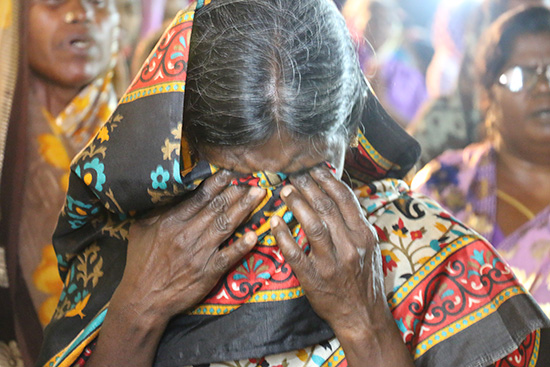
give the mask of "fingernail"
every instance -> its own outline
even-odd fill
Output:
[[[291,177],[291,181],[293,185],[300,187],[305,187],[308,183],[309,179],[309,175],[307,173],[303,173],[305,174],[302,174],[294,176]]]
[[[254,186],[252,187],[251,187],[249,191],[249,195],[253,196],[254,197],[259,197],[263,195],[265,191],[265,190],[259,187]]]
[[[226,170],[221,170],[220,172],[219,170],[215,176],[217,182],[221,184],[228,184],[232,177],[231,174],[231,172]]]
[[[280,225],[280,218],[276,216],[275,216],[270,219],[270,224],[271,228],[275,228]]]
[[[325,180],[335,177],[333,175],[333,172],[321,167],[315,167],[312,172],[316,179]]]
[[[247,245],[251,245],[255,244],[256,241],[256,237],[253,232],[248,232],[244,237],[244,241]]]
[[[291,187],[287,186],[285,186],[281,191],[280,195],[283,197],[287,197],[291,194],[292,190]]]

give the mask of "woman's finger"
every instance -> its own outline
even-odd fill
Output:
[[[239,261],[247,254],[250,252],[257,242],[257,235],[253,232],[248,232],[241,238],[230,245],[216,252],[209,261],[207,267],[207,271],[214,277],[218,278],[229,271]]]
[[[195,216],[227,188],[233,178],[233,174],[229,171],[225,170],[221,170],[216,173],[202,182],[200,186],[186,197],[184,201],[172,209],[165,213],[164,217],[171,217],[182,221],[186,221]]]
[[[352,229],[365,224],[366,219],[365,219],[361,208],[355,195],[348,185],[337,179],[326,166],[320,166],[313,168],[310,172],[311,176],[315,181],[337,205],[345,223],[348,228]]]
[[[295,186],[311,207],[323,221],[327,224],[333,238],[336,234],[336,230],[342,228],[345,223],[337,203],[326,193],[321,189],[316,181],[311,177],[309,173],[305,173],[297,176],[291,176],[290,180],[294,187]]]
[[[280,196],[301,225],[311,246],[311,251],[313,255],[326,255],[331,253],[333,249],[331,234],[327,225],[319,215],[304,198],[300,192],[292,185],[286,185],[281,191]]]
[[[285,259],[291,267],[299,280],[307,279],[307,275],[310,274],[311,262],[310,260],[301,247],[297,244],[284,220],[277,216],[273,216],[270,220],[271,232],[275,239],[279,248],[283,254]]]
[[[228,238],[233,232],[252,212],[260,203],[266,194],[265,190],[258,187],[240,186],[231,186],[213,199],[197,216],[195,220],[200,223],[209,223],[208,227],[200,237],[198,243],[203,244],[207,244],[218,245]]]

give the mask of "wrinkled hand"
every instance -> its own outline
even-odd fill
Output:
[[[131,294],[135,304],[131,305],[138,314],[149,313],[166,322],[170,317],[195,305],[208,294],[222,276],[238,261],[251,250],[257,240],[256,234],[250,232],[231,245],[219,250],[219,247],[248,216],[257,206],[265,195],[265,190],[256,187],[240,186],[228,186],[233,176],[227,171],[220,171],[203,182],[190,197],[163,214],[133,224],[130,230],[126,268],[118,291],[126,295]]]
[[[306,255],[295,242],[288,228],[282,219],[275,217],[271,220],[272,231],[282,252],[301,283],[307,297],[317,314],[329,323],[336,333],[363,325],[371,329],[391,319],[384,292],[381,258],[376,236],[373,228],[367,221],[354,194],[348,186],[339,180],[325,167],[316,167],[309,172],[289,179],[292,184],[281,190],[281,197],[301,224],[311,247],[310,255]]]

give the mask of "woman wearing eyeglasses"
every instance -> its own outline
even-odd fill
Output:
[[[417,174],[412,184],[412,188],[436,199],[463,221],[485,236],[507,259],[517,275],[546,312],[550,313],[550,10],[544,7],[531,7],[513,11],[502,16],[486,32],[477,52],[476,65],[477,78],[480,90],[480,103],[487,131],[487,138],[483,142],[470,145],[463,150],[447,151],[431,162]]]

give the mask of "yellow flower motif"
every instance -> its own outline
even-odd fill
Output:
[[[105,126],[103,126],[100,130],[97,137],[101,140],[101,144],[102,143],[106,141],[109,141],[109,132],[107,127]]]
[[[70,158],[63,144],[59,138],[54,135],[50,134],[41,134],[38,138],[39,148],[39,152],[46,162],[51,165],[55,167],[68,170],[70,167]]]
[[[442,232],[446,232],[447,231],[447,227],[441,223],[437,222],[436,221],[435,226],[438,230]]]
[[[305,362],[307,361],[309,357],[307,352],[303,349],[301,349],[296,352],[296,356],[303,362]]]
[[[371,193],[372,189],[367,186],[369,185],[362,185],[358,188],[354,189],[354,192],[357,196],[362,198],[367,197],[372,194]]]
[[[407,238],[407,236],[403,231],[402,229],[397,229],[399,230],[392,230],[393,233],[398,236],[402,238]]]
[[[489,217],[483,214],[478,215],[472,210],[471,204],[468,204],[465,210],[471,214],[465,219],[465,223],[477,231],[483,233],[490,233],[493,229],[493,224]]]
[[[543,259],[547,258],[550,254],[550,240],[548,239],[539,239],[531,246],[530,251],[533,258],[538,259]]]
[[[399,259],[392,251],[388,250],[384,250],[386,249],[382,250],[381,249],[381,253],[382,257],[386,257],[388,261],[388,262],[392,260],[396,262],[396,263],[401,261]]]
[[[73,317],[78,315],[82,320],[85,316],[84,312],[83,311],[87,304],[91,295],[92,294],[88,294],[86,297],[77,303],[74,309],[68,311],[65,315],[67,317]]]
[[[90,173],[86,173],[83,178],[83,179],[86,184],[86,185],[90,186],[93,181],[93,175]]]

